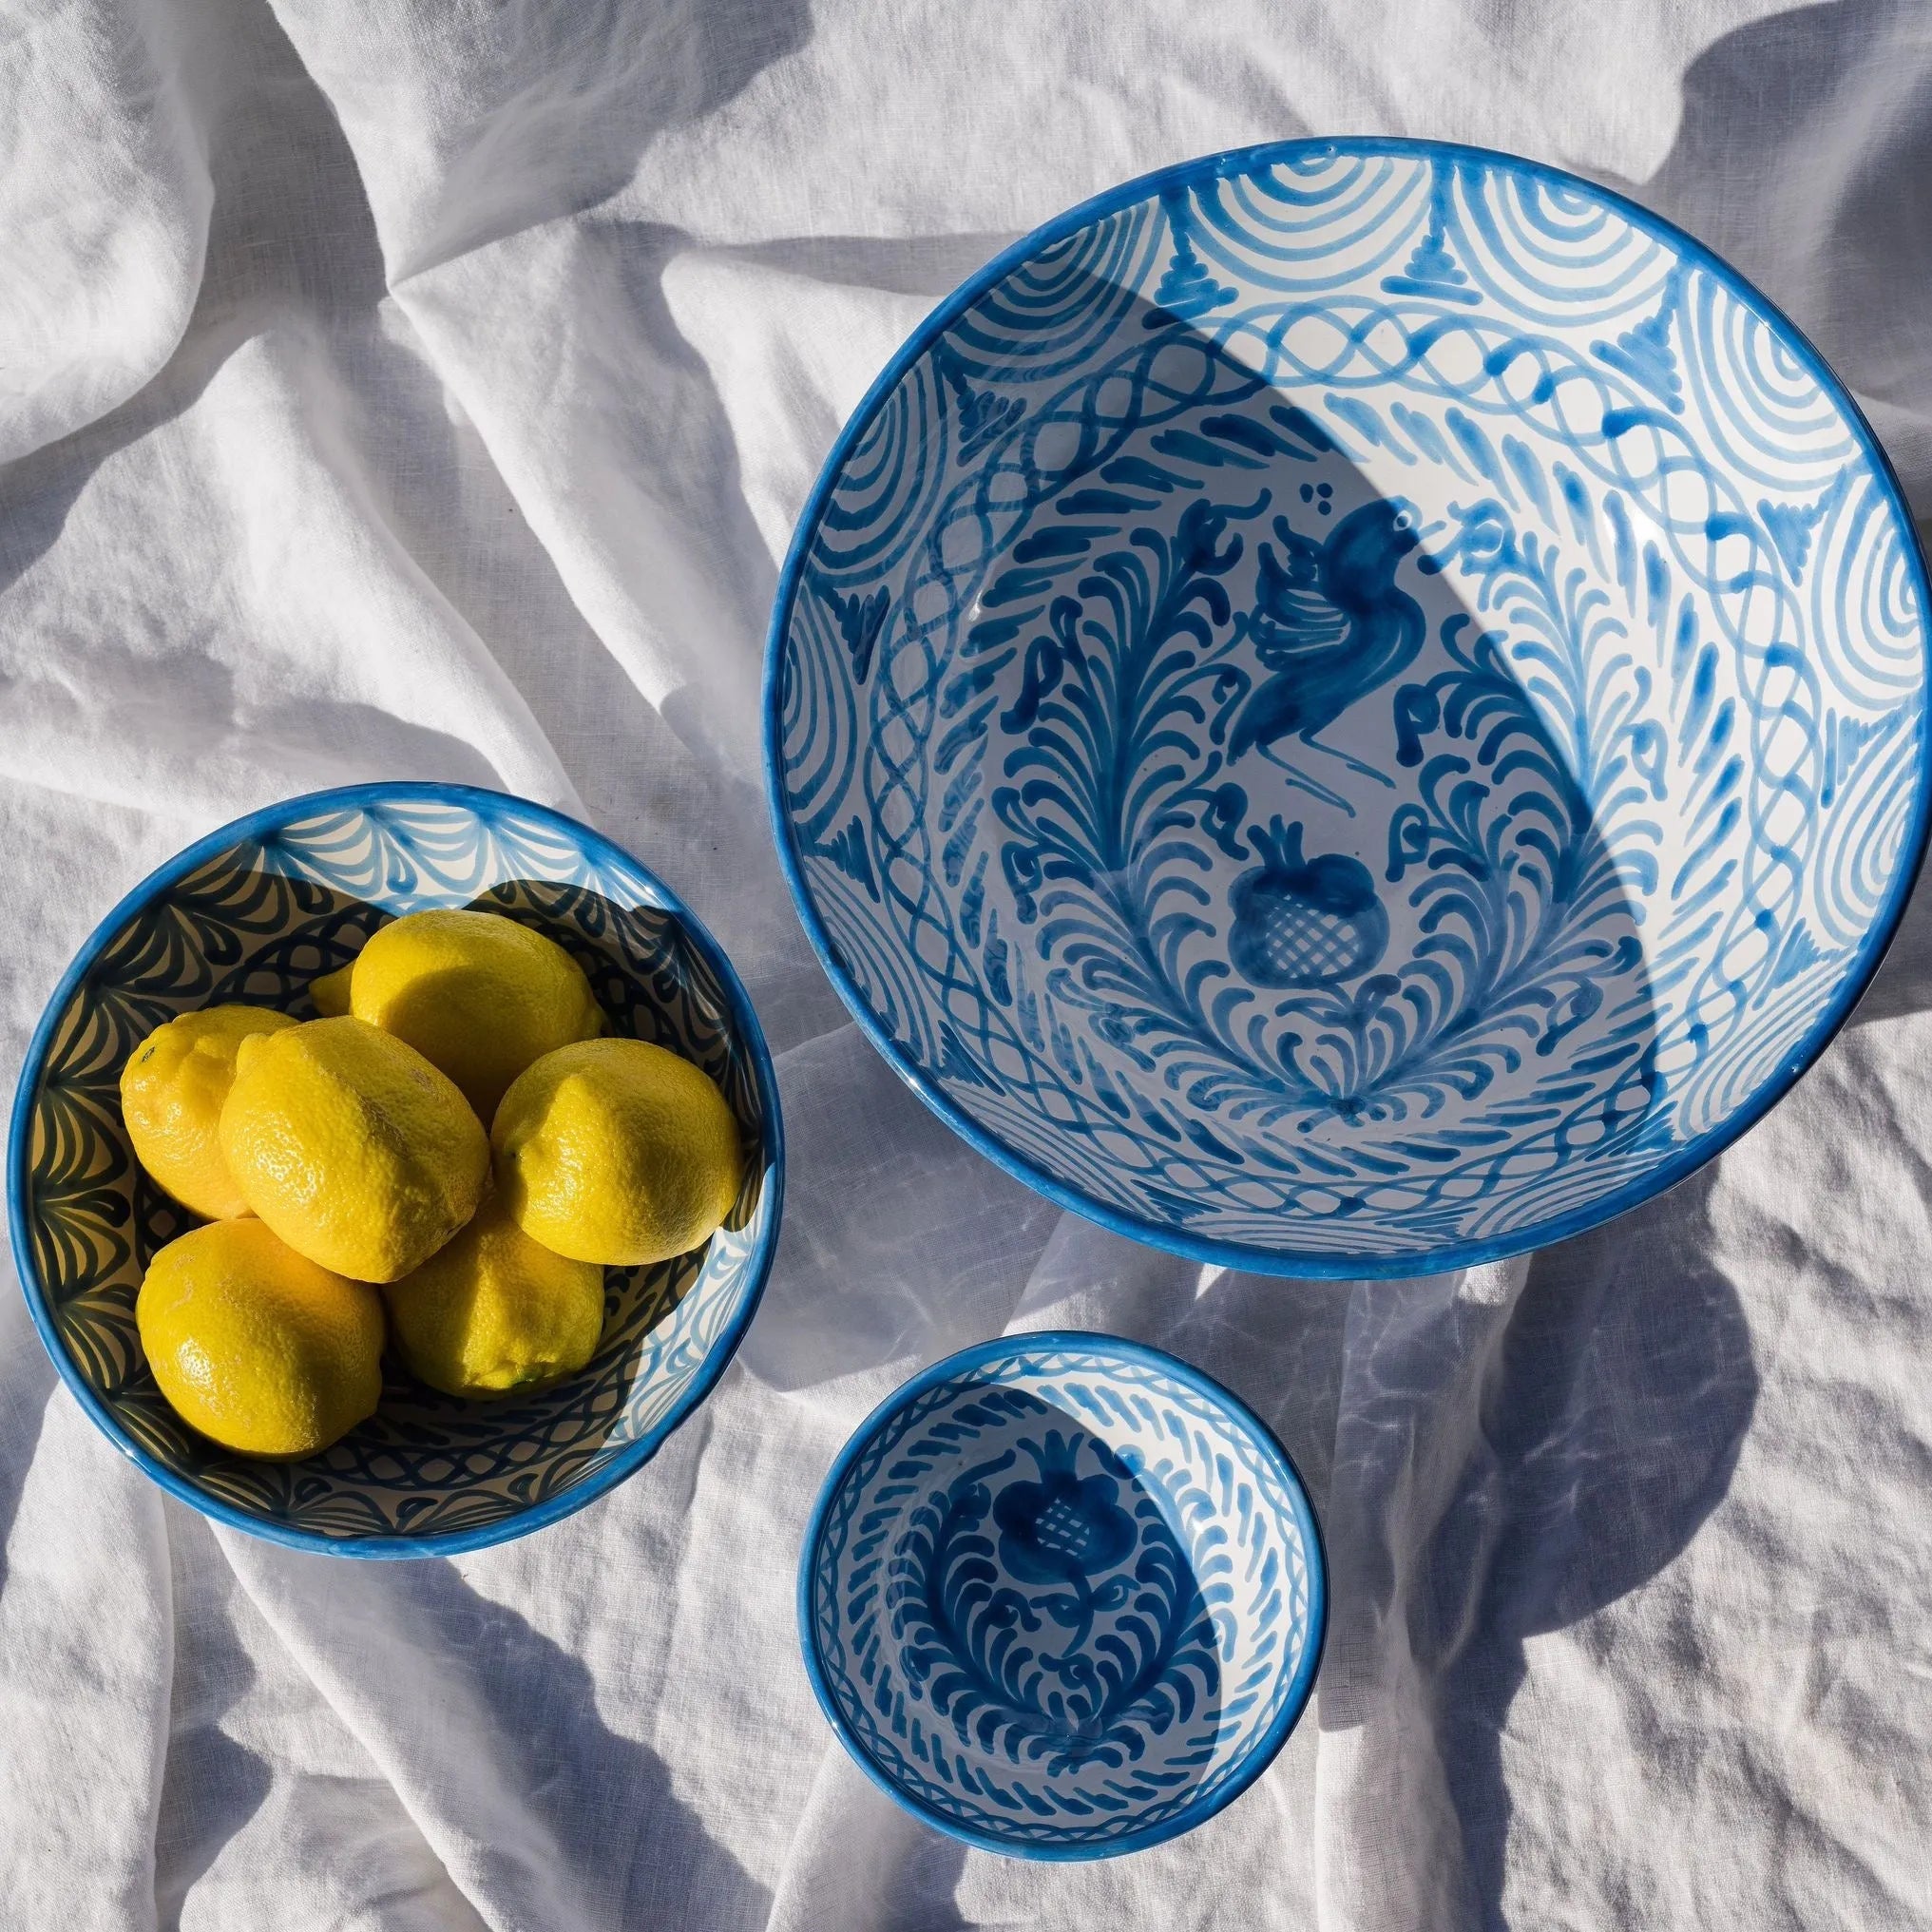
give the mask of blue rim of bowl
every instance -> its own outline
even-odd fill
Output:
[[[1043,1863],[1087,1862],[1143,1850],[1193,1830],[1235,1801],[1267,1770],[1304,1714],[1318,1675],[1328,1635],[1328,1563],[1320,1524],[1300,1472],[1274,1432],[1239,1398],[1203,1371],[1160,1349],[1098,1331],[1053,1329],[1003,1335],[948,1355],[900,1385],[859,1424],[835,1459],[820,1489],[805,1532],[795,1591],[798,1634],[806,1672],[822,1712],[852,1759],[876,1787],[922,1821],[957,1841],[1004,1856]],[[1293,1502],[1296,1521],[1308,1552],[1310,1635],[1281,1711],[1234,1778],[1213,1794],[1156,1826],[1090,1844],[1043,1846],[1014,1842],[951,1819],[902,1787],[870,1752],[849,1726],[824,1676],[818,1654],[812,1599],[816,1559],[828,1513],[855,1460],[903,1407],[935,1386],[1013,1355],[1061,1349],[1157,1368],[1221,1408],[1232,1425],[1244,1431],[1284,1478]]]
[[[761,1299],[775,1255],[783,1202],[784,1147],[775,1071],[755,1010],[728,958],[705,927],[656,874],[608,838],[562,813],[510,794],[477,787],[425,781],[386,781],[325,790],[292,797],[241,817],[198,840],[151,873],[121,899],[83,944],[48,1002],[28,1048],[10,1114],[7,1189],[10,1242],[17,1277],[44,1347],[79,1405],[114,1445],[163,1489],[218,1522],[286,1547],[343,1557],[393,1560],[459,1554],[510,1540],[555,1523],[605,1494],[641,1468],[708,1394],[735,1354]],[[485,815],[505,806],[561,830],[599,860],[632,871],[656,892],[719,980],[736,1030],[751,1055],[766,1125],[767,1169],[773,1193],[771,1218],[742,1308],[714,1345],[686,1391],[660,1422],[592,1479],[526,1510],[479,1528],[421,1536],[335,1538],[258,1518],[207,1494],[132,1440],[77,1369],[61,1342],[31,1250],[27,1210],[31,1108],[57,1023],[76,987],[122,926],[154,895],[234,846],[316,813],[411,801],[457,803]]]
[[[953,321],[1011,271],[1057,241],[1165,189],[1238,176],[1267,165],[1344,154],[1465,161],[1595,198],[1717,278],[1765,323],[1842,413],[1889,500],[1902,530],[1918,594],[1926,700],[1932,703],[1932,650],[1923,649],[1932,622],[1932,579],[1900,480],[1876,433],[1815,345],[1784,313],[1713,250],[1623,195],[1562,169],[1501,150],[1408,138],[1340,137],[1276,142],[1216,153],[1143,175],[1078,204],[1002,251],[937,305],[887,363],[835,440],[801,514],[782,569],[768,632],[762,698],[765,785],[780,863],[806,935],[830,981],[862,1030],[907,1085],[959,1136],[993,1163],[1053,1202],[1114,1233],[1200,1263],[1239,1271],[1316,1279],[1398,1279],[1474,1266],[1527,1252],[1592,1230],[1678,1184],[1757,1124],[1820,1057],[1855,1007],[1893,941],[1924,858],[1932,814],[1932,721],[1922,720],[1913,820],[1888,896],[1835,997],[1786,1062],[1735,1115],[1646,1174],[1590,1203],[1502,1236],[1440,1244],[1392,1255],[1352,1255],[1260,1247],[1201,1236],[1108,1206],[1050,1175],[977,1124],[897,1043],[841,965],[806,885],[784,798],[779,697],[780,666],[808,552],[846,459],[890,392]]]

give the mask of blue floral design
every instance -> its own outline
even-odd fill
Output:
[[[1176,1718],[1217,1702],[1221,1672],[1213,1628],[1191,1560],[1179,1546],[1157,1498],[1142,1489],[1131,1514],[1117,1499],[1127,1471],[1105,1444],[1081,1432],[1048,1431],[1043,1442],[1024,1437],[991,1461],[973,1466],[929,1496],[890,1565],[904,1667],[964,1742],[1004,1734],[1009,1751],[1043,1759],[1048,1774],[1096,1758],[1117,1766],[1127,1762],[1142,1726],[1159,1732]],[[1000,1482],[1023,1456],[1032,1463],[1038,1479]],[[1092,1641],[1098,1617],[1125,1610],[1099,1642]],[[1082,1454],[1096,1465],[1090,1474],[1078,1474]],[[1052,1626],[1053,1640],[1027,1643]]]
[[[1048,1432],[1043,1447],[1027,1442],[1022,1445],[1039,1465],[1040,1481],[1011,1483],[1000,1493],[992,1513],[1000,1531],[1000,1558],[1009,1572],[1036,1584],[1062,1580],[1078,1585],[1118,1564],[1136,1545],[1133,1518],[1118,1504],[1118,1481],[1102,1472],[1081,1478],[1074,1473],[1083,1438]],[[1097,1445],[1096,1453],[1105,1460],[1105,1449]]]
[[[1828,1037],[1873,967],[1926,841],[1926,584],[1905,512],[1867,430],[1811,352],[1724,265],[1638,208],[1548,169],[1468,150],[1367,139],[1254,149],[1125,188],[1057,224],[947,303],[833,455],[775,619],[769,720],[774,797],[807,926],[861,1021],[931,1105],[1026,1179],[1113,1226],[1219,1263],[1299,1273],[1394,1272],[1486,1257],[1578,1230],[1689,1171],[1754,1119]],[[863,691],[838,624],[798,581],[893,602]],[[969,417],[998,429],[966,455],[952,429]]]
[[[802,1557],[800,1603],[809,1668],[826,1711],[866,1767],[934,1824],[1004,1849],[1119,1850],[1165,1836],[1220,1807],[1260,1771],[1300,1710],[1311,1684],[1325,1617],[1318,1537],[1293,1473],[1277,1446],[1221,1392],[1170,1358],[1105,1338],[1058,1334],[987,1342],[917,1376],[849,1445],[830,1478]]]

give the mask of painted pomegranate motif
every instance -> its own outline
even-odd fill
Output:
[[[1303,857],[1303,824],[1287,825],[1276,815],[1266,832],[1254,826],[1249,834],[1262,865],[1237,878],[1231,894],[1234,922],[1228,950],[1234,966],[1253,985],[1305,989],[1333,985],[1368,971],[1379,962],[1387,945],[1388,924],[1368,869],[1354,857],[1337,853]]]

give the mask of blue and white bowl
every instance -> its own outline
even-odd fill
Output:
[[[193,845],[138,887],[97,928],[62,979],[31,1041],[13,1107],[8,1173],[13,1259],[37,1328],[62,1376],[102,1431],[163,1487],[219,1521],[289,1545],[360,1558],[447,1554],[505,1540],[561,1519],[634,1473],[712,1388],[751,1320],[774,1254],[782,1194],[782,1135],[773,1069],[755,1014],[728,961],[689,911],[638,862],[588,828],[528,801],[450,784],[385,783],[297,797],[251,815]],[[606,1271],[606,1325],[597,1354],[583,1372],[547,1392],[482,1406],[439,1394],[390,1368],[378,1412],[322,1454],[290,1464],[235,1457],[185,1427],[161,1395],[139,1347],[134,1296],[152,1253],[194,1224],[136,1165],[121,1116],[117,1081],[128,1053],[153,1026],[182,1012],[236,1000],[314,1017],[309,983],[350,961],[374,928],[402,912],[450,905],[500,910],[549,933],[583,964],[612,1031],[660,1042],[711,1073],[736,1111],[749,1154],[746,1184],[726,1224],[699,1253],[650,1268]]]
[[[1907,514],[1880,446],[1814,350],[1761,296],[1696,242],[1613,193],[1521,159],[1410,141],[1289,143],[1204,160],[1125,185],[1045,226],[945,300],[890,363],[839,439],[799,526],[775,611],[766,679],[768,774],[780,847],[808,930],[847,1004],[911,1086],[975,1145],[1047,1195],[1118,1230],[1224,1266],[1313,1274],[1394,1274],[1474,1262],[1597,1224],[1692,1171],[1757,1119],[1821,1050],[1867,982],[1894,928],[1926,841],[1927,579]]]
[[[1319,1530],[1296,1470],[1270,1431],[1233,1396],[1192,1368],[1157,1350],[1097,1334],[1058,1332],[997,1339],[947,1358],[902,1386],[856,1432],[833,1466],[806,1535],[799,1579],[799,1622],[808,1671],[825,1714],[862,1769],[892,1797],[938,1828],[984,1848],[1033,1859],[1081,1859],[1134,1851],[1189,1830],[1234,1801],[1268,1766],[1298,1720],[1311,1692],[1326,1629],[1325,1568]]]

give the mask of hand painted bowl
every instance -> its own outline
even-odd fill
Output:
[[[1151,1349],[1092,1333],[1058,1332],[996,1339],[943,1360],[900,1387],[856,1432],[832,1467],[804,1540],[798,1614],[808,1672],[826,1716],[862,1769],[894,1798],[939,1829],[991,1850],[1034,1859],[1081,1859],[1135,1851],[1189,1830],[1230,1804],[1267,1768],[1298,1720],[1311,1691],[1326,1630],[1325,1565],[1319,1531],[1296,1470],[1270,1431],[1232,1395],[1187,1365]]]
[[[1223,1266],[1320,1275],[1419,1272],[1522,1250],[1602,1221],[1687,1174],[1756,1120],[1822,1049],[1866,983],[1893,931],[1926,840],[1926,573],[1894,477],[1855,407],[1801,335],[1722,261],[1647,212],[1584,182],[1506,156],[1413,142],[1293,142],[1209,159],[1127,184],[1046,225],[946,299],[889,364],[839,439],[799,526],[775,610],[766,678],[768,778],[780,848],[809,934],[859,1023],[924,1100],[985,1153],[1055,1199],[1122,1232]]]
[[[14,1103],[8,1175],[13,1256],[31,1313],[61,1375],[102,1431],[163,1487],[218,1521],[288,1545],[359,1558],[448,1554],[507,1540],[564,1517],[635,1472],[712,1388],[752,1317],[775,1251],[782,1190],[782,1134],[771,1061],[745,992],[714,940],[645,868],[583,825],[525,800],[447,784],[389,783],[296,797],[234,823],[192,846],[143,883],[106,917],[64,975],[31,1041]],[[132,1309],[151,1253],[194,1224],[134,1163],[120,1112],[117,1081],[127,1054],[153,1026],[181,1012],[235,1000],[314,1017],[309,982],[351,960],[370,932],[393,915],[438,905],[497,909],[550,934],[583,963],[612,1031],[658,1041],[706,1068],[736,1110],[749,1153],[747,1180],[728,1222],[698,1253],[654,1267],[606,1271],[606,1329],[585,1370],[548,1392],[479,1406],[432,1392],[388,1364],[379,1411],[321,1455],[287,1464],[235,1457],[185,1427],[162,1397],[141,1352]]]

